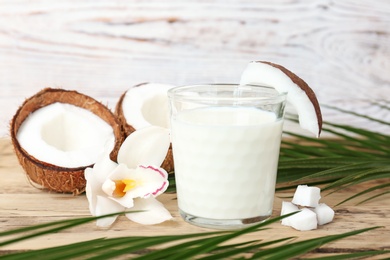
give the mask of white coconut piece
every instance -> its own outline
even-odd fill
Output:
[[[128,124],[132,126],[134,129],[138,129],[153,125],[154,126],[158,126],[166,128],[170,128],[169,119],[169,106],[167,94],[168,90],[176,86],[173,85],[155,83],[147,83],[135,86],[129,89],[126,93],[122,103],[123,114]]]
[[[298,113],[299,119],[300,127],[311,132],[318,137],[321,131],[322,125],[322,117],[319,104],[314,91],[308,86],[306,82],[290,71],[280,65],[268,62],[259,61],[249,63],[241,75],[240,84],[242,85],[251,84],[268,86],[274,88],[281,93],[288,93],[287,97],[287,101],[292,104]]]
[[[323,225],[329,223],[333,220],[335,213],[333,209],[324,203],[320,203],[318,206],[313,209],[317,216],[318,225]]]
[[[283,201],[282,204],[281,212],[281,216],[291,213],[299,211],[299,208],[291,202],[289,202]],[[290,218],[294,215],[287,217],[286,217],[282,219],[281,224],[283,225],[290,226]]]
[[[302,208],[301,211],[289,217],[289,221],[288,221],[290,226],[297,230],[304,231],[312,230],[317,228],[317,217],[316,213],[311,210],[307,208]]]
[[[20,127],[17,134],[17,138],[21,146],[32,156],[44,162],[63,167],[72,168],[87,166],[95,163],[99,156],[106,150],[112,151],[115,143],[115,139],[112,127],[102,119],[88,110],[69,104],[61,103],[57,102],[46,106],[35,111],[29,115]]]
[[[293,203],[297,205],[309,207],[317,207],[319,203],[320,197],[321,199],[320,192],[320,188],[316,187],[310,187],[306,185],[298,185],[293,197],[292,202]]]

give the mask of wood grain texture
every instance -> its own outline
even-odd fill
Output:
[[[240,242],[256,239],[269,240],[292,236],[299,240],[325,236],[375,226],[381,226],[381,228],[328,244],[310,253],[310,258],[371,249],[385,249],[390,250],[390,228],[389,224],[390,210],[389,204],[390,194],[376,199],[362,205],[356,206],[356,200],[337,206],[336,204],[357,191],[365,188],[365,186],[355,186],[333,194],[322,194],[322,201],[335,209],[335,220],[329,224],[321,226],[316,230],[303,232],[297,231],[289,227],[283,226],[279,223],[274,223],[269,230],[246,235],[233,241]],[[74,196],[67,194],[60,194],[36,189],[29,183],[12,150],[12,146],[9,139],[2,138],[0,142],[0,230],[3,231],[58,220],[68,219],[76,217],[89,216],[88,201],[84,195]],[[36,239],[32,239],[6,246],[0,248],[0,255],[7,252],[16,252],[21,250],[42,248],[105,237],[134,236],[151,236],[190,233],[207,231],[207,229],[196,227],[186,223],[179,216],[175,194],[162,194],[159,199],[173,215],[173,219],[158,225],[148,226],[139,225],[128,220],[122,215],[110,229],[104,229],[96,227],[94,222],[54,234],[46,235]],[[273,216],[279,216],[282,198],[293,194],[285,192],[279,192],[275,200]]]
[[[316,92],[321,104],[332,105],[366,114],[389,121],[390,113],[371,102],[389,103],[390,90],[390,2],[386,0],[336,1],[327,0],[307,1],[300,0],[256,1],[245,0],[229,1],[210,0],[192,1],[123,1],[98,0],[94,1],[0,0],[0,110],[0,136],[7,135],[9,121],[22,101],[45,87],[61,87],[85,93],[107,104],[113,109],[121,94],[130,87],[141,82],[158,82],[178,85],[198,83],[223,82],[238,83],[241,72],[250,60],[266,60],[281,64],[305,79]],[[364,119],[351,116],[323,107],[325,121],[342,122],[383,132],[390,132],[390,127],[378,124],[369,123]]]

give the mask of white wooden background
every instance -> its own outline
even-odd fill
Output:
[[[390,107],[390,0],[275,0],[202,0],[198,1],[178,0],[163,1],[159,0],[72,0],[64,1],[42,0],[0,0],[0,136],[8,136],[9,121],[23,100],[45,87],[59,87],[78,90],[99,100],[113,108],[121,94],[131,86],[143,82],[155,82],[179,85],[198,83],[223,82],[238,82],[241,72],[250,60],[266,60],[281,64],[295,72],[308,82],[316,92],[321,104],[341,107],[390,121],[390,112],[370,103],[379,102]],[[390,133],[390,127],[377,124],[368,123],[364,120],[323,108],[324,117],[327,121],[350,124],[383,132]]]

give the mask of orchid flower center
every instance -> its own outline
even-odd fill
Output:
[[[115,180],[115,189],[113,192],[113,196],[118,197],[123,197],[126,193],[126,192],[131,190],[135,188],[137,185],[137,181],[130,179],[125,179],[121,180]]]

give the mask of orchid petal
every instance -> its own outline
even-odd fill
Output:
[[[126,193],[123,197],[111,197],[112,200],[114,200],[122,205],[127,208],[130,208],[134,206],[133,199],[138,198],[147,198],[152,196],[156,197],[164,192],[167,188],[169,184],[167,177],[167,173],[164,169],[160,168],[155,168],[150,166],[146,167],[140,165],[133,173],[127,176],[127,178],[131,179],[140,184],[128,191]],[[107,184],[108,187],[111,184]]]
[[[161,168],[157,168],[150,166],[146,167],[144,166],[140,166],[135,169],[128,169],[126,165],[120,164],[112,172],[107,180],[102,184],[101,188],[105,193],[111,199],[117,202],[123,206],[127,208],[133,207],[133,199],[138,197],[142,198],[146,198],[152,196],[156,197],[164,192],[167,188],[169,184],[167,178],[168,174],[165,170]],[[113,196],[116,186],[115,181],[123,181],[125,180],[131,180],[135,182],[135,187],[127,191],[123,197]]]
[[[129,179],[134,174],[135,170],[133,167],[132,169],[128,168],[126,164],[120,163],[111,173],[108,177],[109,179],[114,180],[118,180]]]
[[[111,173],[106,181],[102,184],[101,188],[104,192],[111,200],[115,201],[120,204],[125,208],[129,208],[133,207],[133,197],[131,196],[116,197],[112,196],[115,189],[115,181],[117,180],[134,179],[134,177],[135,169],[130,169],[124,164],[119,164]]]
[[[141,212],[126,213],[126,217],[131,220],[138,223],[146,225],[150,225],[157,224],[164,222],[164,221],[172,219],[172,217],[168,210],[163,206],[163,204],[156,199],[152,197],[145,199],[139,198],[135,200],[135,206],[131,210],[141,210]]]
[[[153,165],[160,166],[164,160],[168,151],[170,144],[169,130],[165,128],[156,126],[150,126],[138,130],[130,134],[126,139],[119,150],[117,159],[118,163],[122,163],[126,164],[130,168],[135,168],[139,165]]]
[[[96,193],[94,187],[95,185],[93,177],[93,169],[91,168],[86,168],[84,172],[85,178],[87,182],[86,183],[86,196],[88,200],[89,205],[89,209],[92,215],[94,216],[96,215],[95,211],[96,207]]]
[[[124,207],[110,199],[102,196],[97,196],[96,215],[96,216],[100,216],[108,214],[117,213],[124,211],[125,209]],[[113,216],[98,219],[96,224],[100,227],[107,227],[111,225],[116,219],[117,215]]]
[[[89,209],[92,215],[96,215],[97,196],[105,196],[105,195],[101,188],[101,183],[96,177],[96,176],[95,172],[93,168],[86,168],[84,172],[84,174],[86,181],[86,194],[89,204]]]
[[[168,187],[169,183],[167,179],[168,178],[168,174],[165,170],[161,168],[157,168],[150,166],[144,166],[140,165],[142,166],[137,167],[135,173],[135,179],[143,184],[137,187],[132,190],[128,191],[126,195],[132,196],[135,198],[137,197],[146,198],[151,196],[156,197],[161,194],[165,192]]]
[[[111,197],[109,198],[122,206],[126,208],[132,208],[134,205],[134,201],[133,197],[124,195],[126,196],[120,197]]]
[[[101,159],[97,161],[93,167],[93,171],[94,177],[95,178],[102,183],[104,182],[104,181],[107,177],[107,176],[119,165],[111,160],[110,159],[108,155],[101,158]]]
[[[103,183],[102,187],[102,191],[108,196],[112,196],[116,188],[116,186],[115,182],[109,179],[108,179]]]

